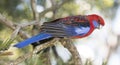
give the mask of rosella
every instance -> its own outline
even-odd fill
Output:
[[[18,43],[19,44],[13,45],[18,48],[22,48],[30,44],[40,41],[45,40],[51,38],[57,38],[55,37],[60,38],[66,37],[69,38],[73,38],[73,39],[77,38],[81,38],[89,36],[95,29],[99,29],[101,27],[99,26],[104,26],[105,23],[104,22],[103,18],[98,15],[94,14],[90,14],[92,15],[85,15],[69,16],[64,18],[60,18],[50,22],[47,22],[43,23],[43,25],[41,27],[40,33],[30,38]]]

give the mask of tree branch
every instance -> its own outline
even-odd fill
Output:
[[[54,38],[54,39],[50,41],[40,45],[36,47],[33,53],[35,54],[36,53],[39,51],[49,47],[54,45],[58,40],[58,38]]]
[[[36,5],[36,0],[31,0],[31,6],[33,13],[33,19],[38,22],[39,20],[39,13],[37,11],[37,5],[36,7],[37,3]]]
[[[8,19],[0,13],[0,23],[4,24],[4,25],[13,30],[16,30],[16,26],[12,21]],[[23,31],[21,30],[19,30],[19,34],[21,37],[25,39],[31,37]]]
[[[72,40],[70,39],[65,38],[65,39],[60,40],[63,46],[65,47],[71,52],[73,59],[72,59],[74,63],[74,65],[83,65],[81,59],[81,58],[77,50],[77,49],[72,42]]]

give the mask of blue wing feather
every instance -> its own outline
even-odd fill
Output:
[[[69,34],[71,36],[75,36],[79,35],[82,36],[88,33],[90,29],[90,27],[89,26],[83,27],[85,26],[68,26],[64,29],[66,29],[68,35]]]
[[[46,38],[50,38],[53,37],[49,34],[45,33],[41,33],[39,34],[34,36],[30,38],[18,43],[19,44],[14,45],[14,47],[21,48],[25,47],[26,46],[35,42],[37,42],[41,40],[48,39]]]

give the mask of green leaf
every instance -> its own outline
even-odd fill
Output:
[[[13,44],[14,39],[7,38],[7,39],[3,41],[0,45],[0,50],[4,50],[8,49],[11,44],[12,42]]]

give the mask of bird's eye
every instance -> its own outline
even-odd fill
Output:
[[[98,23],[100,24],[100,19],[98,19]]]

